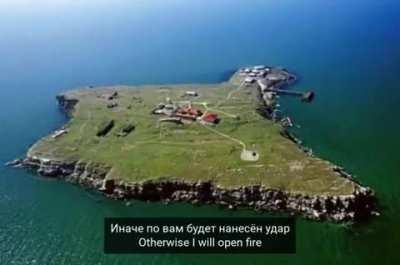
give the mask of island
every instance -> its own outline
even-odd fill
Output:
[[[228,81],[217,84],[198,85],[194,84],[129,86],[87,87],[67,92],[56,97],[60,106],[70,117],[68,123],[58,130],[40,140],[31,147],[24,158],[11,161],[9,165],[31,169],[43,176],[58,178],[97,190],[111,198],[122,200],[134,200],[173,202],[187,202],[195,204],[217,204],[231,209],[244,208],[302,216],[309,219],[342,222],[356,222],[365,220],[374,215],[378,215],[374,190],[363,186],[341,167],[317,157],[290,132],[291,120],[279,111],[279,97],[285,95],[298,96],[301,101],[308,102],[314,100],[314,93],[293,91],[288,88],[296,80],[296,76],[282,68],[260,65],[238,69]]]

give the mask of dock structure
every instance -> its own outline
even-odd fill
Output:
[[[268,117],[274,120],[279,120],[277,113],[279,113],[277,99],[280,95],[285,96],[285,95],[299,97],[301,101],[309,103],[313,100],[315,95],[313,91],[309,91],[303,92],[299,91],[287,90],[286,86],[296,81],[296,76],[292,74],[284,68],[272,67],[264,65],[258,65],[256,66],[243,68],[239,70],[239,75],[246,86],[254,86],[258,88],[260,95],[260,99],[264,106],[264,113]]]
[[[268,88],[264,91],[274,92],[279,95],[288,95],[300,97],[302,101],[307,102],[312,102],[312,99],[313,101],[315,95],[313,91],[308,91],[304,92],[288,90],[278,89],[272,88]]]

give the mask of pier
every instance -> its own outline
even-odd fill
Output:
[[[295,91],[286,89],[286,87],[297,80],[296,76],[283,68],[265,66],[263,65],[258,65],[256,66],[243,68],[239,70],[239,75],[241,78],[241,82],[247,86],[252,86],[257,88],[259,92],[259,97],[262,104],[260,108],[262,115],[273,120],[278,121],[282,121],[278,114],[281,113],[278,108],[279,107],[278,100],[278,96],[290,96],[299,97],[302,102],[311,103],[315,97],[315,93],[312,91]]]
[[[307,102],[309,103],[313,101],[314,97],[315,96],[313,91],[308,91],[304,92],[288,90],[279,89],[271,88],[267,88],[266,92],[267,91],[274,92],[278,94],[279,95],[289,95],[293,96],[300,97],[302,101]]]

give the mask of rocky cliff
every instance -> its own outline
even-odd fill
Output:
[[[13,166],[19,165],[33,170],[42,176],[58,178],[89,188],[97,190],[111,198],[121,200],[129,200],[134,199],[148,201],[179,202],[188,202],[194,204],[216,204],[230,209],[243,208],[251,208],[257,211],[270,211],[288,213],[292,215],[299,215],[311,220],[328,220],[338,222],[357,222],[364,221],[377,214],[376,209],[376,199],[372,190],[358,186],[353,194],[344,196],[310,196],[299,194],[293,194],[257,185],[240,187],[232,189],[221,188],[208,181],[192,183],[178,180],[170,181],[151,181],[140,183],[128,183],[110,178],[112,169],[102,164],[80,162],[65,162],[45,160],[35,157],[28,157],[23,160],[14,161]]]
[[[262,185],[241,186],[236,188],[224,188],[207,181],[192,183],[182,180],[155,180],[136,183],[129,183],[113,178],[112,168],[107,165],[85,161],[59,161],[31,155],[29,151],[26,158],[12,161],[7,165],[22,167],[30,169],[42,176],[63,179],[69,182],[78,184],[85,187],[97,190],[110,198],[121,200],[129,200],[134,199],[148,201],[179,202],[187,202],[195,204],[216,204],[230,209],[243,208],[251,208],[257,211],[270,211],[288,213],[292,215],[299,215],[309,219],[318,220],[329,220],[337,222],[357,222],[366,220],[374,215],[378,215],[376,198],[373,191],[358,184],[352,194],[340,196],[325,196],[321,195],[315,196],[290,193],[282,190],[272,189]],[[70,115],[78,101],[60,94],[57,99],[63,111]],[[334,167],[333,170],[343,177],[353,180],[351,176],[339,167]],[[283,131],[282,135],[295,142],[301,147],[298,139],[291,135],[287,131]],[[309,152],[305,147],[302,151]]]

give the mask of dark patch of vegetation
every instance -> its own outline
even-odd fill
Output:
[[[110,121],[106,121],[101,124],[100,125],[96,135],[99,137],[103,137],[105,136],[111,131],[115,124],[114,120],[108,120]]]
[[[135,125],[131,123],[130,123],[123,125],[120,130],[117,134],[117,136],[122,137],[124,137],[128,135],[134,130],[135,130]]]

